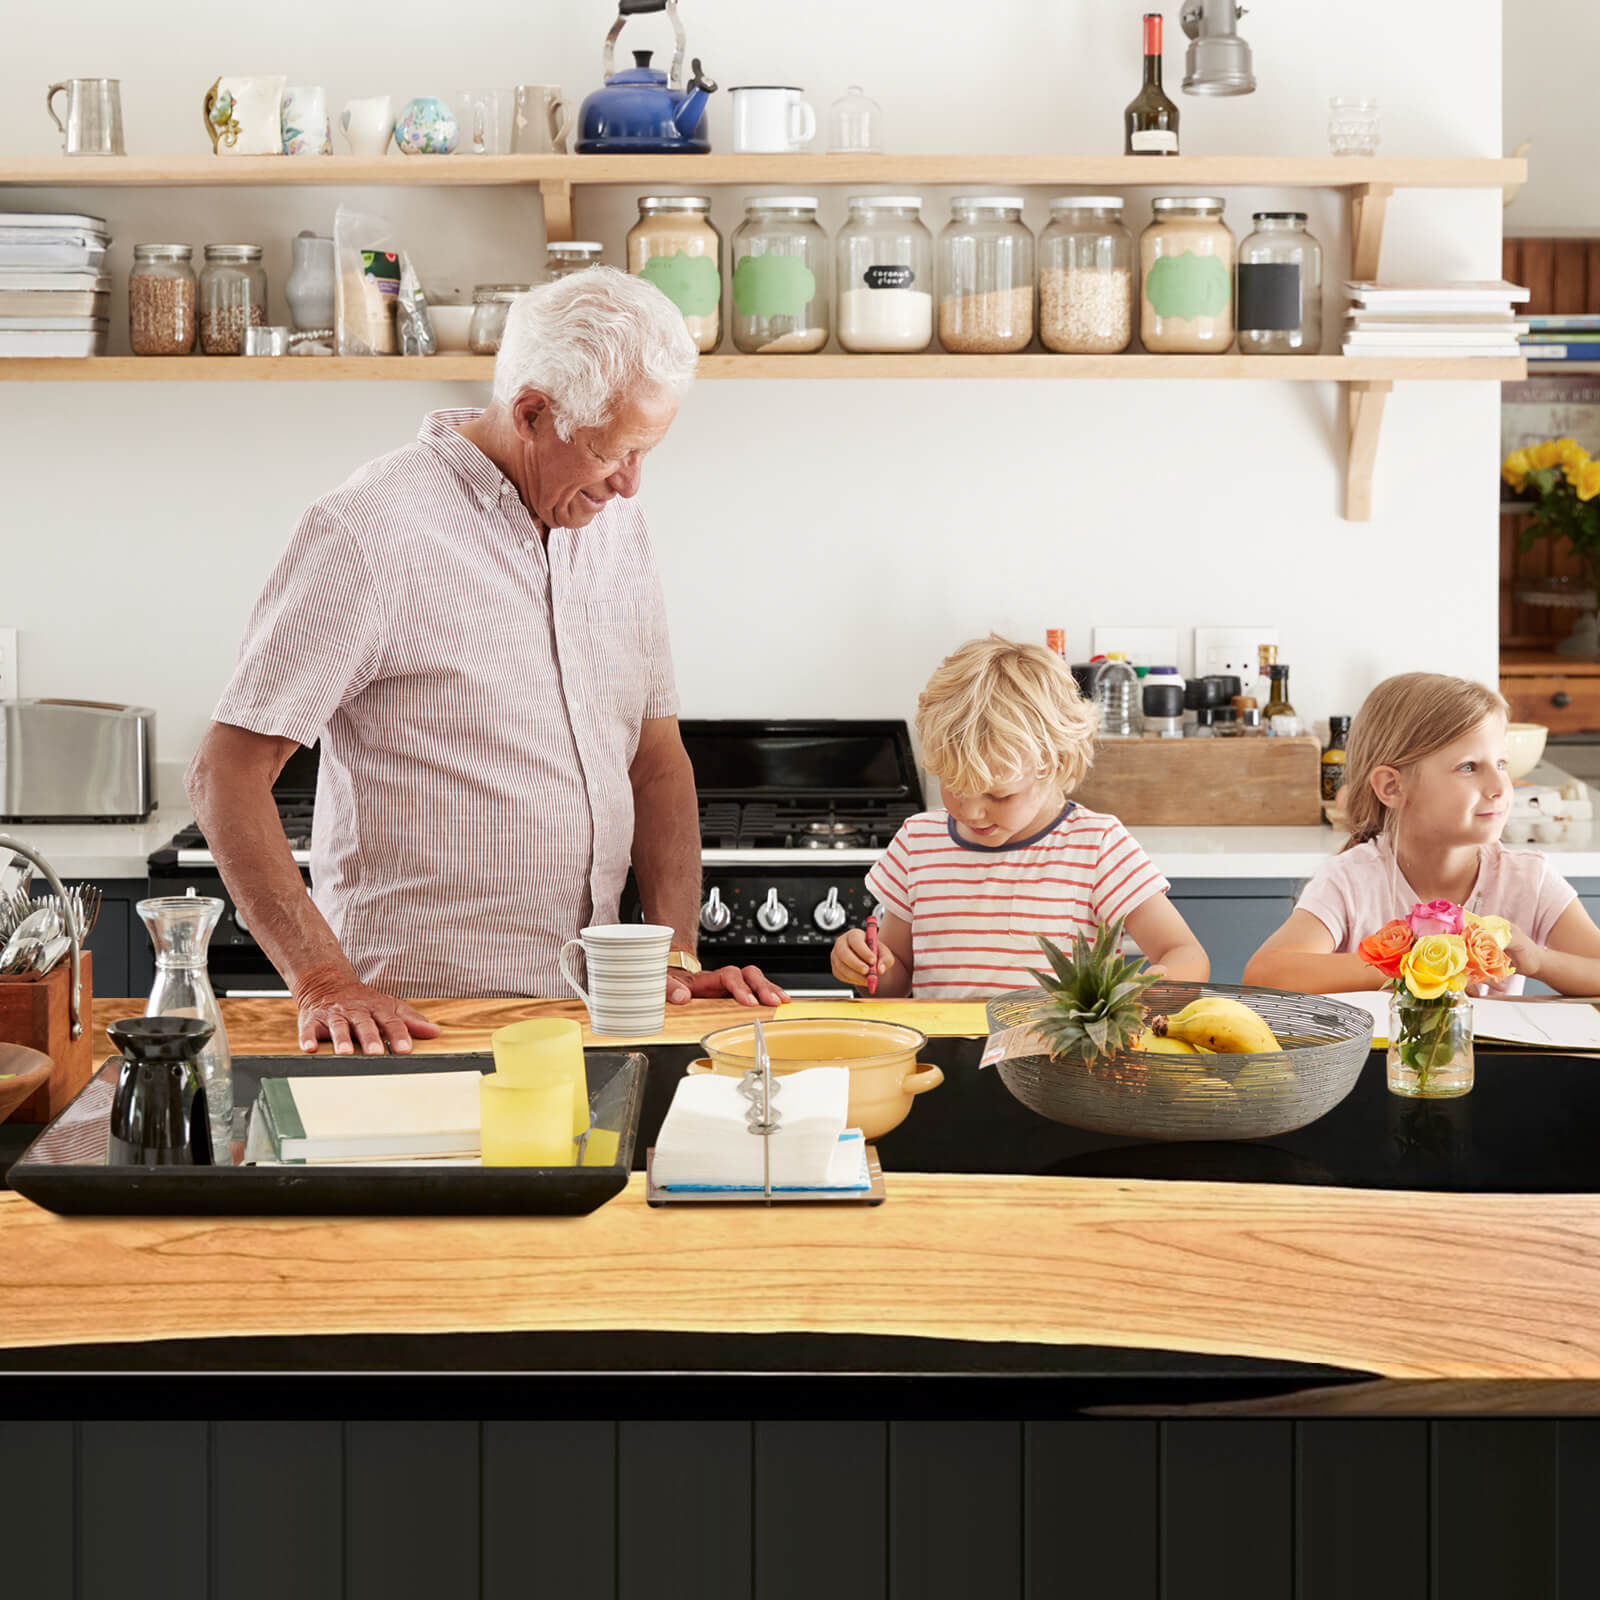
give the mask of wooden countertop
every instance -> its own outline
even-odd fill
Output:
[[[857,1333],[1168,1349],[1322,1363],[1398,1378],[1600,1380],[1600,1202],[1589,1196],[1446,1195],[1269,1185],[893,1174],[882,1208],[650,1210],[639,1178],[598,1213],[584,1219],[67,1219],[0,1193],[0,1346],[336,1333],[618,1329],[678,1331]],[[436,1049],[486,1048],[487,1031],[512,1015],[573,1013],[563,1002],[425,1002],[451,1030]],[[294,1050],[292,1016],[282,1000],[224,1003],[235,1051]],[[675,1039],[694,1039],[729,1013],[728,1005],[699,1001],[670,1018]],[[116,1003],[97,1002],[97,1021],[116,1014]]]

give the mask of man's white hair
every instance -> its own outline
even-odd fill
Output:
[[[595,266],[534,288],[512,302],[495,366],[493,399],[509,407],[524,389],[538,389],[550,398],[556,432],[563,441],[577,429],[599,427],[608,421],[620,399],[640,384],[655,384],[682,394],[692,380],[699,354],[676,305],[653,284],[606,266]]]

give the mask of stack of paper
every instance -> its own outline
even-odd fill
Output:
[[[1354,280],[1345,285],[1352,299],[1343,346],[1344,354],[1354,356],[1423,357],[1489,357],[1519,355],[1519,336],[1528,331],[1528,324],[1514,316],[1512,305],[1528,301],[1529,290],[1504,281],[1457,283],[1380,283]]]
[[[79,357],[105,354],[110,280],[103,270],[110,242],[103,219],[77,214],[0,213],[0,357],[29,356]]]
[[[1489,998],[1473,999],[1475,1041],[1570,1052],[1600,1050],[1600,1012],[1588,1004]],[[1335,995],[1328,997],[1368,1011],[1373,1018],[1375,1048],[1388,1045],[1390,991],[1383,990]]]
[[[469,1070],[337,1076],[312,1075],[262,1079],[256,1114],[268,1137],[274,1158],[281,1162],[338,1163],[480,1156],[479,1071]]]

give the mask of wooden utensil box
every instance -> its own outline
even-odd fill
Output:
[[[0,1040],[27,1046],[50,1056],[54,1069],[46,1085],[12,1113],[9,1122],[40,1125],[55,1117],[89,1080],[93,1073],[92,980],[92,956],[86,950],[82,956],[80,1009],[82,1034],[76,1041],[71,1038],[71,963],[64,958],[47,976],[0,977]]]
[[[1155,738],[1097,741],[1093,767],[1071,797],[1092,810],[1109,812],[1129,826],[1303,826],[1320,824],[1320,747],[1315,737],[1239,737],[1183,740]]]

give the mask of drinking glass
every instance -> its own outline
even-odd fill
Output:
[[[499,90],[492,89],[465,89],[458,92],[454,106],[460,130],[459,152],[466,154],[505,154],[506,144],[502,122],[502,97]]]
[[[511,1082],[496,1074],[485,1074],[480,1079],[481,1156],[482,1166],[574,1166],[575,1148],[571,1133],[574,1097],[572,1077],[563,1074],[546,1073]]]
[[[1335,156],[1374,156],[1380,140],[1379,121],[1379,102],[1373,98],[1351,97],[1335,97],[1330,100],[1329,140]]]
[[[572,1111],[572,1138],[580,1138],[589,1128],[589,1099],[580,1025],[576,1021],[557,1019],[529,1019],[494,1030],[491,1039],[497,1076],[511,1084],[538,1082],[550,1077],[565,1077],[573,1084]]]

